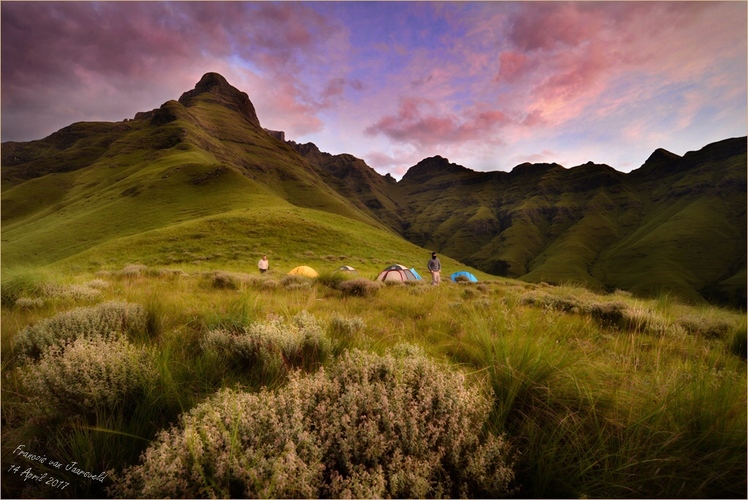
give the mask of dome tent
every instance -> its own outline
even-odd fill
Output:
[[[357,274],[358,273],[355,268],[351,267],[353,266],[344,265],[335,270],[337,271],[335,272],[348,272]]]
[[[376,279],[377,281],[388,282],[398,282],[417,281],[421,278],[415,275],[411,270],[404,266],[398,264],[394,264],[389,266],[380,272]]]
[[[315,270],[310,267],[306,266],[299,266],[288,272],[288,275],[298,275],[310,278],[315,278],[319,276],[319,275]]]
[[[464,281],[477,282],[478,280],[473,274],[465,271],[459,271],[452,274],[450,278],[453,282]]]

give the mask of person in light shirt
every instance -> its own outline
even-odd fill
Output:
[[[263,256],[258,263],[258,268],[261,274],[263,274],[268,271],[269,267],[269,262],[267,256],[268,255],[263,255]]]

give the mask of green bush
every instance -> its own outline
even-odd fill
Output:
[[[38,358],[46,348],[56,345],[61,345],[79,338],[103,337],[108,338],[132,332],[141,332],[146,330],[148,318],[145,309],[140,305],[121,302],[106,302],[94,307],[77,308],[60,314],[27,327],[18,334],[15,339],[15,347],[27,356]]]
[[[127,468],[120,474],[110,471],[113,483],[108,492],[112,496],[161,498],[166,497],[361,498],[506,497],[513,474],[508,456],[510,450],[502,438],[491,435],[479,440],[491,403],[478,388],[467,386],[462,375],[441,368],[421,354],[409,357],[381,356],[359,351],[345,352],[329,370],[306,376],[296,372],[285,387],[276,392],[264,391],[258,394],[223,390],[182,417],[179,426],[162,432],[142,456],[140,464]]]

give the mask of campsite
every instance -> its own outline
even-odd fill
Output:
[[[2,86],[0,335],[0,496],[7,498],[748,498],[747,165],[747,2],[0,2],[3,46]]]
[[[462,425],[475,426],[476,444],[452,433],[441,436],[473,457],[477,446],[495,446],[489,468],[495,475],[489,484],[456,472],[441,455],[420,455],[422,460],[436,460],[396,490],[385,490],[366,482],[347,484],[364,497],[398,495],[422,497],[435,494],[417,479],[432,470],[450,471],[473,496],[556,497],[570,496],[619,497],[738,496],[745,484],[745,316],[734,311],[686,306],[667,296],[644,300],[622,292],[602,296],[579,288],[526,283],[480,275],[480,282],[446,280],[436,287],[424,280],[380,281],[374,279],[388,266],[374,258],[355,259],[358,275],[338,271],[333,259],[306,251],[304,259],[276,257],[269,273],[235,270],[206,271],[191,265],[181,269],[129,264],[119,269],[74,273],[27,271],[3,278],[4,462],[27,463],[14,451],[20,443],[62,463],[77,462],[79,469],[106,476],[101,482],[63,474],[46,464],[31,463],[34,471],[61,476],[70,486],[56,491],[16,474],[3,475],[4,494],[32,497],[245,496],[259,483],[268,497],[342,495],[326,478],[301,467],[316,460],[297,444],[299,474],[282,481],[260,468],[254,484],[238,478],[234,465],[225,472],[212,468],[259,430],[226,413],[239,435],[222,437],[224,423],[189,418],[228,410],[242,393],[291,397],[290,387],[303,387],[327,373],[388,365],[407,380],[405,368],[416,361],[434,383],[471,388],[470,398],[490,396],[491,406],[473,406]],[[384,427],[429,425],[406,414],[397,417],[363,401],[325,416],[318,414],[308,425],[338,428],[340,415],[368,415]],[[350,461],[377,460],[387,478],[402,468],[390,458],[374,454],[377,439],[359,427]],[[62,357],[90,368],[73,370],[33,351],[61,334],[75,339],[76,348]],[[211,473],[203,481],[189,479],[189,469],[162,468],[188,445],[185,432],[199,432],[181,459]],[[130,383],[113,386],[97,379],[96,366],[130,374]],[[125,336],[102,341],[97,330],[114,320]],[[316,278],[286,272],[302,260],[319,272]],[[384,384],[370,387],[396,396],[402,389]],[[239,439],[226,450],[210,439]],[[200,457],[188,458],[198,442],[205,450]],[[448,386],[426,388],[433,398]],[[279,428],[295,444],[301,436]],[[446,258],[445,275],[458,267]],[[389,446],[415,446],[393,438]],[[23,351],[34,357],[31,365],[21,357]],[[459,407],[450,407],[449,414],[461,415]],[[40,399],[29,399],[31,389]],[[397,261],[414,262],[403,255]]]

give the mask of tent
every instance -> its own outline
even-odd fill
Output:
[[[357,275],[357,271],[352,267],[350,266],[344,265],[340,267],[335,271],[341,272],[345,272],[356,273]]]
[[[420,278],[409,269],[404,266],[397,264],[393,264],[381,271],[376,279],[377,281],[390,282],[395,282],[418,281]]]
[[[417,280],[421,280],[422,278],[417,272],[414,268],[410,268],[410,270],[416,278]]]
[[[299,266],[288,272],[288,275],[297,275],[304,276],[310,278],[315,278],[319,276],[319,275],[315,270],[310,267],[306,266]]]
[[[465,271],[460,271],[453,273],[450,277],[453,282],[464,281],[477,282],[478,280],[473,274]]]

